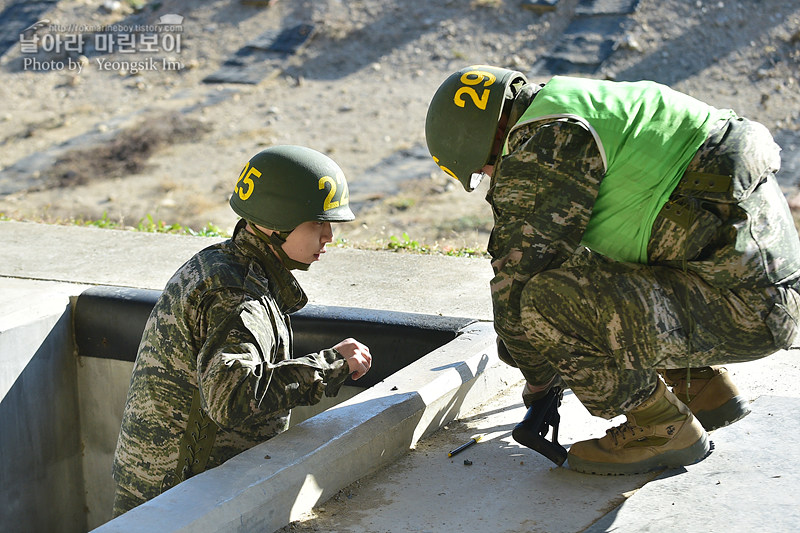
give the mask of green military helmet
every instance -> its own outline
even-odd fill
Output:
[[[300,146],[281,145],[268,148],[253,156],[245,166],[236,183],[230,202],[232,209],[243,218],[269,229],[280,231],[290,231],[306,221],[346,222],[354,220],[354,215],[349,206],[349,190],[343,171],[331,158],[312,149]]]
[[[499,120],[506,100],[512,99],[521,85],[527,83],[526,77],[520,72],[491,66],[476,65],[461,69],[452,74],[440,85],[429,106],[426,119],[425,132],[428,149],[434,160],[443,171],[461,183],[467,191],[472,191],[477,184],[472,183],[472,174],[477,172],[490,161]]]

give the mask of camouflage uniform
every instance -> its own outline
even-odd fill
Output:
[[[792,346],[800,313],[800,297],[792,286],[800,276],[800,242],[786,203],[774,177],[780,163],[779,150],[764,126],[739,117],[720,123],[696,153],[680,183],[656,219],[649,239],[647,264],[616,262],[580,246],[604,173],[600,151],[589,131],[576,121],[564,120],[527,124],[510,132],[506,154],[497,166],[487,198],[493,209],[495,223],[489,244],[495,276],[491,282],[496,332],[507,351],[500,355],[511,364],[519,367],[529,384],[545,384],[558,373],[592,414],[611,418],[640,404],[654,391],[658,368],[685,368],[753,360]],[[527,85],[515,101],[509,123],[511,128],[531,102],[537,89]]]
[[[290,407],[317,403],[323,395],[334,396],[349,375],[348,364],[335,349],[292,359],[292,331],[288,314],[301,308],[308,300],[297,282],[262,240],[243,229],[242,220],[231,239],[201,251],[179,269],[166,286],[147,323],[135,363],[112,470],[118,486],[114,512],[116,516],[152,498],[190,476],[198,473],[193,453],[202,454],[203,442],[189,442],[186,464],[178,466],[181,438],[185,438],[193,397],[199,397],[201,423],[187,435],[200,440],[216,427],[217,431],[206,467],[216,466],[239,453],[284,431],[288,426]]]

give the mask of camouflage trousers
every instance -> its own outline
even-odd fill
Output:
[[[539,350],[541,360],[516,360],[517,365],[530,383],[541,383],[557,372],[593,415],[611,418],[637,406],[650,396],[658,378],[656,368],[687,368],[750,361],[789,347],[796,330],[795,321],[800,315],[800,295],[793,289],[780,286],[733,290],[714,288],[694,273],[674,268],[607,261],[595,258],[594,264],[564,267],[540,273],[529,281],[522,294],[521,316],[529,341]]]
[[[117,483],[116,487],[112,513],[112,518],[115,518],[144,503],[143,499],[138,497]]]
[[[739,118],[714,131],[695,156],[675,192],[654,222],[648,246],[648,265],[615,262],[584,248],[557,268],[538,273],[527,282],[520,297],[520,319],[534,356],[516,357],[514,361],[530,384],[543,384],[558,373],[592,414],[610,418],[637,406],[651,394],[658,378],[656,368],[687,368],[750,361],[793,346],[800,319],[800,294],[793,288],[800,274],[800,242],[785,200],[775,177],[777,148],[764,126]]]

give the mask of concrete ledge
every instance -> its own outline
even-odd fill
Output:
[[[517,371],[497,359],[494,332],[490,323],[476,322],[465,327],[457,338],[355,397],[293,427],[286,432],[237,456],[219,467],[198,475],[124,515],[94,530],[99,533],[116,532],[173,532],[274,531],[332,496],[340,489],[391,462],[404,453],[419,440],[455,418],[462,412],[483,402],[489,393],[518,380]]]

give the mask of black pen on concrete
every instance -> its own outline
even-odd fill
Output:
[[[448,457],[452,457],[481,440],[482,435],[477,435],[479,436],[474,437],[467,442],[461,445],[448,453]]]

